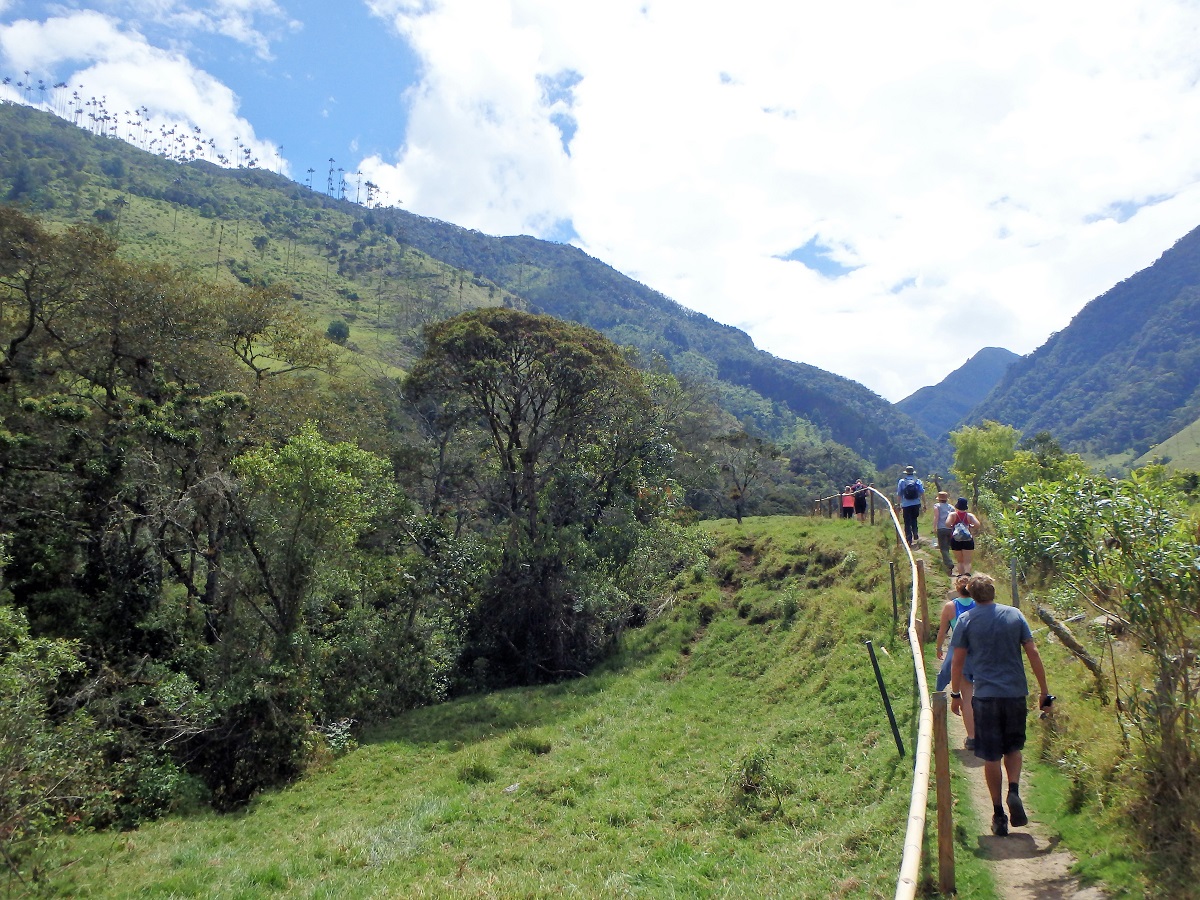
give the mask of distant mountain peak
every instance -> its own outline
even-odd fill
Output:
[[[984,347],[936,385],[924,387],[898,402],[896,406],[911,417],[933,440],[939,440],[961,423],[1001,380],[1012,364],[1021,357],[1007,349],[996,347]]]

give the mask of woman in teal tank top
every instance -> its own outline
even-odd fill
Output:
[[[957,595],[945,603],[942,610],[936,644],[936,658],[942,662],[935,683],[935,690],[940,691],[945,689],[951,678],[951,655],[945,651],[949,645],[953,629],[957,624],[960,617],[975,606],[975,601],[970,598],[967,588],[969,577],[960,576],[954,581]],[[964,680],[962,686],[962,717],[967,736],[966,749],[973,749],[974,739],[974,720],[971,708],[972,686],[969,658],[964,669]]]

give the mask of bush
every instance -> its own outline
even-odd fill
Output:
[[[83,669],[74,642],[31,637],[23,614],[0,602],[0,736],[0,852],[12,873],[23,880],[22,865],[52,831],[67,826],[103,821],[111,815],[115,799],[106,784],[102,750],[103,736],[84,712],[57,712],[59,680]]]
[[[335,343],[342,344],[349,338],[350,331],[349,326],[344,320],[339,319],[331,322],[328,327],[326,333],[326,337]]]

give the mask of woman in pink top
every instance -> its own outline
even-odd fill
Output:
[[[855,509],[855,500],[853,488],[850,486],[846,486],[843,491],[841,497],[842,518],[850,519],[854,517]]]

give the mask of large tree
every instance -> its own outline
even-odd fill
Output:
[[[951,433],[950,438],[955,448],[955,455],[952,472],[961,483],[971,487],[974,505],[978,503],[979,489],[984,476],[1013,457],[1021,434],[1016,428],[993,421],[986,421],[978,426],[965,426]]]
[[[648,483],[659,478],[670,451],[655,424],[650,396],[643,379],[610,341],[590,329],[542,316],[502,308],[471,311],[427,328],[427,349],[410,374],[407,391],[445,447],[452,443],[461,462],[459,481],[472,483],[470,515],[491,526],[497,560],[475,623],[476,647],[502,679],[531,681],[551,679],[581,673],[598,654],[606,625],[623,614],[619,596],[604,576],[606,556],[622,542],[613,523],[635,520]]]

